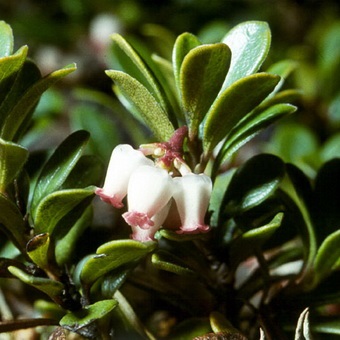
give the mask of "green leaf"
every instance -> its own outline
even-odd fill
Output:
[[[163,109],[166,110],[167,106],[158,82],[151,72],[148,67],[140,56],[126,40],[120,35],[116,33],[111,36],[113,41],[112,47],[114,56],[118,65],[118,69],[123,72],[128,74],[135,79],[145,87],[148,91],[158,102]]]
[[[175,326],[170,336],[169,335],[169,339],[174,340],[195,339],[195,338],[211,332],[211,328],[209,320],[206,318],[189,318]],[[207,337],[208,340],[211,337]]]
[[[339,318],[337,318],[334,320],[327,321],[321,322],[313,322],[313,324],[311,326],[313,332],[323,333],[327,334],[331,334],[340,335],[340,322]]]
[[[239,149],[256,135],[279,119],[296,111],[296,107],[289,104],[277,104],[268,108],[262,108],[262,110],[258,107],[241,121],[231,130],[220,151],[214,165],[216,168],[221,164],[228,159]]]
[[[147,126],[148,126],[158,139],[162,141],[167,140],[172,136],[174,129],[166,113],[151,93],[138,81],[129,75],[123,72],[110,70],[105,73],[112,79],[122,92],[123,96],[129,101],[132,106],[136,108]]]
[[[240,340],[247,339],[241,335],[239,330],[238,330],[234,327],[232,325],[229,320],[226,319],[222,313],[215,311],[214,311],[210,313],[210,321],[211,327],[214,333],[223,333],[223,334],[226,338],[230,337],[232,339],[238,339]]]
[[[287,78],[297,67],[297,62],[292,60],[282,60],[272,65],[268,68],[266,72],[269,73],[280,76],[282,78],[281,79],[278,85],[276,86],[275,91],[276,92],[280,89]]]
[[[13,266],[8,267],[8,271],[13,275],[25,283],[34,287],[47,294],[53,299],[54,297],[58,297],[62,295],[65,288],[61,282],[45,278],[36,277],[28,274],[22,270]]]
[[[31,113],[33,108],[35,107],[44,91],[45,91],[56,82],[61,78],[65,76],[74,71],[76,68],[75,64],[67,66],[60,70],[53,72],[35,83],[24,93],[18,102],[16,102],[7,116],[2,127],[0,135],[4,139],[8,140],[12,140],[17,134],[21,126],[29,117]]]
[[[232,215],[238,215],[260,204],[273,194],[279,186],[285,174],[285,165],[281,159],[273,155],[267,154],[261,154],[251,158],[238,169],[231,180],[227,191],[223,201],[225,205],[225,210]]]
[[[183,60],[190,50],[200,45],[201,45],[201,43],[197,37],[195,35],[185,32],[177,37],[177,38],[174,45],[172,55],[172,61],[175,78],[176,83],[178,88],[180,88],[180,71]]]
[[[40,201],[49,194],[60,188],[73,169],[80,157],[85,147],[89,137],[89,133],[85,131],[77,131],[69,136],[62,142],[49,159],[43,168],[37,182],[34,192],[32,200],[31,212],[34,218],[36,208]]]
[[[81,280],[84,284],[89,285],[93,284],[98,278],[121,266],[137,261],[147,254],[153,251],[158,244],[155,242],[149,242],[143,243],[132,240],[119,240],[106,243],[98,248],[95,255],[89,258],[83,266],[80,275]]]
[[[34,228],[36,233],[47,233],[52,234],[58,222],[67,214],[85,199],[90,196],[94,195],[94,191],[93,186],[85,189],[74,189],[62,190],[51,193],[41,200],[36,209],[34,219]]]
[[[2,21],[0,21],[0,58],[7,56],[11,54],[13,50],[14,41],[13,37],[13,33],[11,27],[6,22]]]
[[[231,29],[222,40],[222,42],[228,45],[232,53],[230,69],[223,85],[222,89],[225,89],[238,80],[251,74],[257,71],[265,60],[270,48],[271,40],[271,34],[269,26],[266,22],[256,21],[248,21],[240,24]]]
[[[203,144],[205,153],[208,154],[212,151],[219,141],[226,137],[232,128],[247,114],[263,101],[273,90],[279,81],[280,77],[264,73],[258,73],[239,80],[229,87],[216,99],[208,113],[203,132]]]
[[[334,271],[340,268],[339,258],[340,260],[340,229],[331,234],[323,241],[316,254],[314,265],[314,280],[313,285],[314,287],[325,278],[330,275]]]
[[[174,273],[178,275],[185,276],[194,276],[195,272],[191,269],[186,266],[185,263],[175,256],[169,252],[163,251],[162,250],[155,253],[153,254],[151,260],[154,266],[159,269]]]
[[[7,197],[0,193],[0,226],[5,232],[12,240],[19,249],[24,249],[26,244],[25,235],[25,225],[23,217],[18,207],[10,200]]]
[[[227,45],[218,42],[217,44],[203,45],[194,48],[187,53],[183,60],[180,70],[180,87],[183,106],[189,129],[189,137],[192,138],[197,135],[199,125],[215,99],[220,90],[230,65],[231,53]]]
[[[48,268],[49,264],[49,258],[48,254],[50,243],[50,238],[48,233],[43,233],[45,234],[40,234],[35,236],[28,241],[26,248],[28,254],[32,261],[41,268],[44,269]]]
[[[76,331],[82,328],[103,317],[112,311],[117,305],[117,301],[113,299],[107,300],[102,300],[95,303],[91,305],[85,307],[81,310],[74,312],[70,312],[65,315],[60,321],[60,326],[72,331]]]
[[[234,270],[239,264],[239,263],[251,256],[256,250],[260,249],[265,242],[270,238],[281,224],[283,216],[283,213],[278,213],[269,223],[263,226],[247,231],[231,242],[230,247],[230,262]]]
[[[0,192],[4,193],[8,184],[9,184],[17,177],[23,166],[26,162],[28,158],[29,153],[27,149],[17,144],[10,142],[3,141],[0,137]]]

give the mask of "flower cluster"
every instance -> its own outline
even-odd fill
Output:
[[[180,150],[182,146],[183,137],[186,130],[180,128],[168,143],[157,143],[141,146],[138,151],[126,144],[117,146],[112,153],[103,187],[97,188],[95,192],[101,199],[117,208],[123,207],[123,200],[127,195],[128,210],[122,216],[131,227],[132,231],[131,238],[143,242],[153,240],[156,232],[162,227],[176,230],[177,233],[194,233],[207,232],[210,227],[203,222],[208,207],[212,188],[211,178],[204,174],[194,174],[182,159]],[[155,160],[146,157],[153,155]]]

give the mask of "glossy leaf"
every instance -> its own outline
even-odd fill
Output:
[[[145,87],[148,91],[158,102],[165,111],[167,107],[166,105],[158,82],[146,64],[141,57],[127,41],[120,35],[116,33],[111,36],[113,41],[112,47],[114,56],[116,59],[118,70],[122,71],[128,74],[135,79]]]
[[[334,271],[340,269],[340,229],[331,234],[323,241],[316,254],[314,265],[314,270],[315,280],[314,285],[315,285],[331,274]]]
[[[227,320],[223,314],[219,312],[215,311],[211,313],[210,314],[210,324],[212,329],[214,333],[223,333],[226,339],[229,337],[232,339],[245,340],[246,338],[231,324],[229,320]]]
[[[183,107],[186,117],[189,129],[189,137],[192,138],[197,135],[199,125],[208,111],[212,103],[220,90],[230,65],[231,53],[227,45],[218,42],[218,44],[202,45],[192,49],[186,55],[183,60],[180,70],[180,87]]]
[[[259,73],[239,80],[222,92],[213,104],[207,115],[203,133],[203,144],[205,153],[209,154],[221,140],[227,136],[230,131],[238,122],[258,105],[272,92],[279,81],[279,77],[265,73]]]
[[[32,261],[41,268],[44,269],[48,268],[49,261],[48,250],[49,252],[50,241],[50,237],[48,233],[43,233],[45,234],[39,234],[30,239],[26,247],[27,252]]]
[[[195,275],[194,271],[189,268],[178,258],[169,252],[164,251],[160,251],[158,252],[153,254],[151,260],[154,266],[159,269],[174,273],[178,275],[185,276],[191,276]]]
[[[245,232],[237,238],[231,242],[230,247],[230,262],[235,270],[238,265],[241,262],[249,257],[254,254],[255,250],[260,249],[265,242],[271,237],[280,226],[283,218],[283,213],[279,213],[267,224],[258,228],[252,229]]]
[[[20,145],[10,142],[5,141],[0,138],[0,192],[4,193],[7,187],[18,175],[28,158],[28,150]]]
[[[74,312],[70,312],[65,315],[60,321],[60,326],[72,331],[76,331],[82,328],[103,317],[113,310],[117,305],[117,301],[113,299],[107,300],[102,300],[95,303],[91,305],[85,307],[81,310]]]
[[[232,130],[222,146],[214,165],[216,168],[225,161],[231,158],[231,156],[256,135],[275,122],[279,119],[296,111],[296,107],[289,104],[277,104],[268,108],[260,109],[260,107],[256,108],[253,112],[248,115]]]
[[[231,29],[222,40],[222,42],[228,45],[232,53],[230,69],[223,85],[222,89],[225,89],[238,80],[251,74],[257,71],[265,60],[270,48],[271,40],[271,33],[268,25],[266,22],[256,21],[248,21],[240,24]]]
[[[121,266],[137,261],[150,252],[154,250],[157,244],[156,242],[149,242],[143,243],[132,240],[119,240],[106,243],[101,246],[97,249],[96,254],[88,259],[83,266],[80,275],[81,280],[84,284],[89,285],[93,284],[98,278]]]
[[[11,109],[5,120],[1,130],[1,138],[8,140],[12,140],[17,134],[21,126],[29,116],[35,106],[38,102],[42,94],[51,86],[59,80],[75,70],[76,68],[75,64],[66,66],[62,69],[55,71],[38,81],[29,88],[23,95],[20,99]]]
[[[13,33],[11,27],[5,22],[4,21],[0,21],[0,58],[7,56],[11,54],[13,50],[14,41],[13,37]]]
[[[73,169],[85,148],[89,135],[87,131],[77,131],[69,136],[62,142],[49,159],[43,168],[37,182],[34,192],[32,202],[31,211],[34,218],[35,215],[35,209],[41,200],[54,191],[59,189]]]
[[[309,318],[309,311],[307,307],[300,315],[298,321],[296,329],[295,334],[294,340],[312,340],[312,337],[310,329]]]
[[[192,49],[200,45],[201,45],[201,43],[198,38],[194,35],[190,33],[185,32],[177,37],[177,38],[174,45],[172,55],[172,61],[174,74],[176,83],[178,88],[180,88],[180,72],[182,63],[185,57],[189,52]]]
[[[50,296],[52,298],[56,297],[61,296],[65,288],[63,284],[61,282],[53,280],[46,278],[37,277],[28,274],[22,270],[16,267],[10,266],[9,268],[8,266],[8,271],[23,282],[36,288]]]
[[[5,233],[14,239],[15,245],[24,248],[26,243],[25,236],[25,226],[23,217],[18,207],[10,200],[7,197],[0,193],[0,225],[1,229],[4,228]]]
[[[122,93],[132,106],[136,108],[147,126],[148,126],[158,139],[162,141],[167,140],[172,136],[174,129],[166,113],[151,93],[138,81],[129,75],[123,72],[111,70],[105,72],[115,83],[119,88]]]
[[[273,155],[267,154],[261,154],[251,158],[237,170],[231,180],[227,191],[223,201],[227,212],[232,215],[237,215],[246,211],[256,206],[261,203],[274,193],[279,186],[285,174],[285,165],[281,159]]]
[[[36,233],[49,233],[50,235],[53,233],[54,229],[59,221],[74,208],[89,196],[94,195],[94,187],[90,187],[85,189],[72,189],[56,191],[50,194],[43,198],[37,206],[34,218],[34,228]]]

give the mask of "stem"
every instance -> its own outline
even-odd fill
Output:
[[[22,319],[11,321],[1,321],[0,324],[0,333],[16,331],[17,330],[31,328],[42,326],[59,325],[59,324],[58,320],[46,318],[36,318],[32,319]]]

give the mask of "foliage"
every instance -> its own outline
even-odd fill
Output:
[[[116,122],[106,119],[81,105],[76,108],[70,122],[81,129],[72,133],[42,159],[34,149],[26,146],[39,141],[39,125],[46,116],[35,121],[33,114],[44,91],[76,69],[74,63],[42,77],[39,68],[27,57],[28,49],[26,45],[14,52],[13,34],[9,25],[2,21],[0,27],[0,216],[1,240],[0,271],[2,293],[11,292],[12,281],[19,282],[22,292],[33,292],[28,300],[34,310],[34,317],[17,320],[2,296],[0,331],[5,332],[44,325],[41,338],[57,339],[69,333],[89,339],[108,338],[114,333],[118,338],[175,339],[204,339],[209,337],[251,339],[280,338],[311,339],[313,333],[340,334],[338,315],[340,293],[337,285],[340,265],[338,192],[340,167],[337,134],[320,147],[314,133],[296,124],[276,130],[268,151],[254,155],[241,163],[238,157],[242,147],[280,119],[291,115],[297,109],[292,103],[300,99],[300,90],[286,89],[287,79],[297,66],[293,60],[280,61],[268,67],[265,63],[271,44],[271,32],[267,23],[260,21],[246,21],[229,30],[219,42],[204,43],[192,33],[181,33],[173,43],[170,59],[151,53],[143,43],[114,33],[110,50],[110,69],[105,73],[113,82],[113,91],[125,108],[120,107],[106,94],[78,88],[75,96],[116,110]],[[179,128],[187,125],[188,131],[182,147],[183,159],[193,173],[209,175],[214,184],[206,221],[211,227],[210,232],[202,234],[180,234],[168,228],[160,229],[154,241],[142,242],[129,239],[123,222],[115,215],[113,233],[101,235],[94,216],[101,203],[94,201],[96,186],[101,183],[104,170],[101,161],[107,162],[111,148],[120,141],[118,123],[134,143],[156,142],[164,146]],[[324,100],[336,106],[337,95],[329,89]],[[332,60],[321,68],[328,74],[339,66]],[[168,38],[159,36],[159,46]],[[87,246],[83,234],[93,242]],[[332,31],[328,40],[335,39]]]

